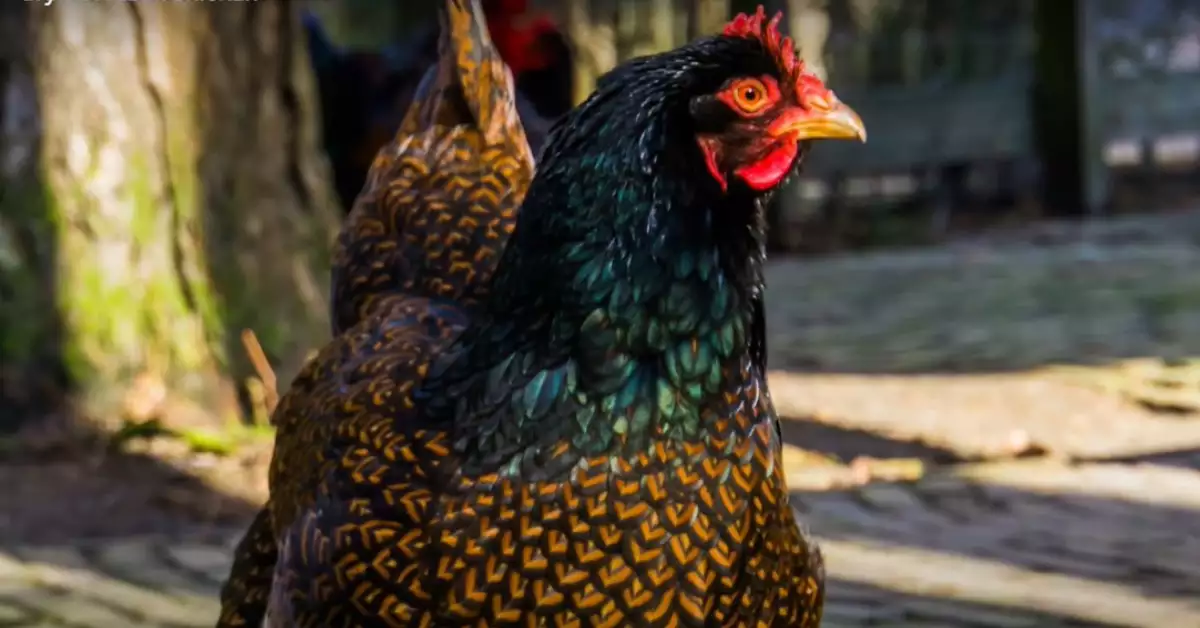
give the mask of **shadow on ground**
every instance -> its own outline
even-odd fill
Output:
[[[1200,448],[1182,448],[1180,449],[1169,450],[1136,455],[1087,458],[1080,460],[1087,462],[1101,462],[1138,465],[1144,464],[1170,466],[1193,470],[1200,471]],[[1196,533],[1200,538],[1200,529]]]
[[[205,481],[205,469],[188,469],[187,464],[205,464],[209,459],[198,457],[180,458],[180,466],[151,455],[98,449],[94,451],[42,455],[37,459],[0,456],[0,512],[0,537],[8,544],[42,545],[75,542],[91,538],[109,538],[173,532],[201,527],[241,525],[253,515],[257,505]]]
[[[1067,615],[1037,611],[1009,605],[977,603],[947,599],[932,595],[917,595],[833,578],[828,582],[827,603],[822,624],[823,628],[871,626],[894,626],[903,628],[909,626],[953,626],[965,628],[1025,626],[1043,628],[1104,628],[1125,626],[1129,624],[1089,621]]]
[[[910,595],[936,592],[958,605],[962,602],[997,604],[1009,608],[1058,614],[1087,626],[1115,625],[1130,626],[1200,625],[1200,535],[1193,524],[1200,515],[1200,476],[1185,469],[1153,465],[1095,464],[1070,465],[1033,460],[952,468],[911,483],[876,483],[844,490],[795,493],[804,520],[822,540],[831,578]],[[907,607],[895,594],[870,594],[870,607],[881,617]],[[1064,625],[1060,623],[1005,623],[966,611],[953,626]],[[836,586],[829,589],[835,607],[862,597],[851,594],[839,602]],[[846,625],[908,625],[877,618]],[[938,606],[939,620],[946,621],[948,610]]]
[[[961,456],[948,449],[920,442],[887,437],[867,430],[829,424],[806,418],[785,417],[780,419],[784,442],[808,452],[830,457],[842,462],[848,462],[859,456],[874,458],[912,458],[936,464],[947,464],[964,461]]]

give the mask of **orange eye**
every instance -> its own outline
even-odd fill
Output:
[[[730,88],[733,104],[742,111],[749,114],[757,113],[769,105],[768,89],[761,80],[751,78],[738,81]]]

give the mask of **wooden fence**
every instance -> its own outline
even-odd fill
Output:
[[[1082,90],[1081,113],[1084,201],[1090,212],[1097,213],[1131,207],[1194,204],[1200,187],[1200,0],[1083,0],[1079,23],[1081,44],[1079,62]]]
[[[910,239],[911,234],[877,233],[902,224],[909,231],[943,232],[956,209],[966,206],[1012,205],[1024,201],[1037,186],[1039,168],[1029,96],[1035,75],[1034,0],[828,0],[814,17],[810,2],[791,2],[801,10],[791,14],[791,28],[810,57],[821,50],[817,66],[841,98],[855,106],[869,126],[869,144],[823,143],[815,147],[801,179],[782,196],[776,230],[786,248],[812,243],[817,224],[833,235],[861,244],[880,239]]]

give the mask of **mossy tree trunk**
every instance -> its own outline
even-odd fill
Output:
[[[236,407],[230,394],[248,371],[236,339],[241,328],[253,327],[270,355],[292,365],[326,334],[327,250],[336,226],[336,207],[318,146],[314,92],[294,3],[155,3],[57,2],[12,4],[0,9],[0,104],[0,365],[0,427],[12,427],[15,418],[60,408],[96,421],[118,418],[135,391],[151,402],[169,398],[197,402],[222,419]]]

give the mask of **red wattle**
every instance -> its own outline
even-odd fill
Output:
[[[787,142],[780,145],[759,161],[747,166],[741,167],[735,170],[735,174],[740,178],[752,189],[756,191],[765,191],[779,184],[788,174],[799,149],[796,143]]]

